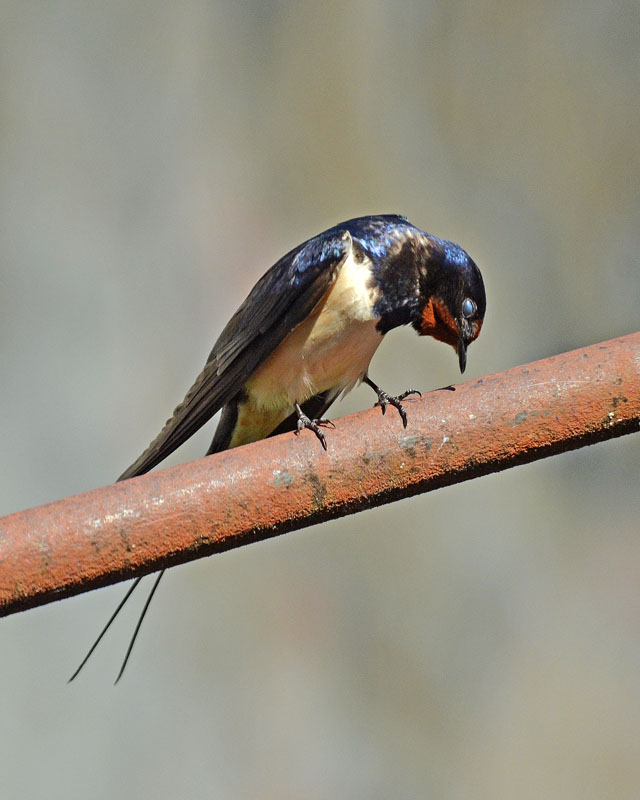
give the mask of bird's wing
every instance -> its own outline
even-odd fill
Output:
[[[248,379],[294,328],[307,317],[332,284],[352,247],[351,234],[345,230],[332,230],[307,241],[281,258],[258,282],[224,329],[210,354],[205,367],[160,433],[143,453],[117,480],[123,480],[147,472],[170,454],[240,392]]]

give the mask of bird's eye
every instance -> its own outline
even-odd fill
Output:
[[[470,298],[465,298],[462,304],[462,314],[464,318],[468,319],[474,315],[476,311],[476,305],[474,301]]]

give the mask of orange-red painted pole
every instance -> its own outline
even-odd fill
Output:
[[[640,332],[627,336],[560,355],[405,401],[410,421],[406,430],[392,407],[384,419],[377,408],[337,420],[336,429],[327,431],[328,451],[323,451],[313,433],[288,434],[0,518],[0,616],[183,562],[367,508],[639,430],[640,424]]]

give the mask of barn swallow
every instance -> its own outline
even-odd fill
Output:
[[[390,404],[397,409],[406,428],[407,418],[402,402],[414,389],[393,397],[379,388],[368,376],[369,363],[386,333],[400,326],[411,325],[420,336],[428,335],[455,348],[460,369],[464,373],[468,345],[480,334],[487,303],[482,277],[477,265],[459,245],[427,234],[396,214],[356,218],[341,223],[299,245],[276,262],[257,283],[223,330],[197,379],[157,437],[118,480],[139,476],[156,466],[220,410],[221,416],[207,455],[289,431],[312,430],[326,450],[326,437],[322,428],[333,423],[322,418],[332,403],[362,381],[374,390],[383,413]],[[122,675],[146,611],[164,571],[159,572],[145,605],[117,679]],[[75,678],[138,583],[138,577],[71,679]]]

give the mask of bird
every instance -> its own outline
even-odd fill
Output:
[[[486,310],[485,289],[480,269],[462,247],[417,228],[401,215],[385,214],[360,217],[344,221],[305,241],[284,255],[261,277],[219,335],[201,373],[155,439],[119,477],[120,481],[144,474],[157,465],[221,410],[221,415],[207,455],[287,432],[312,431],[327,450],[326,429],[334,424],[323,417],[333,402],[362,381],[374,390],[383,415],[389,405],[396,408],[405,428],[408,420],[403,400],[419,392],[412,388],[394,397],[380,388],[368,375],[370,361],[385,335],[397,327],[409,325],[421,336],[430,336],[454,348],[461,372],[465,371],[468,346],[479,336]],[[164,570],[157,576],[139,618],[116,681],[121,680],[142,623]],[[135,581],[70,679],[74,680],[142,578]]]

